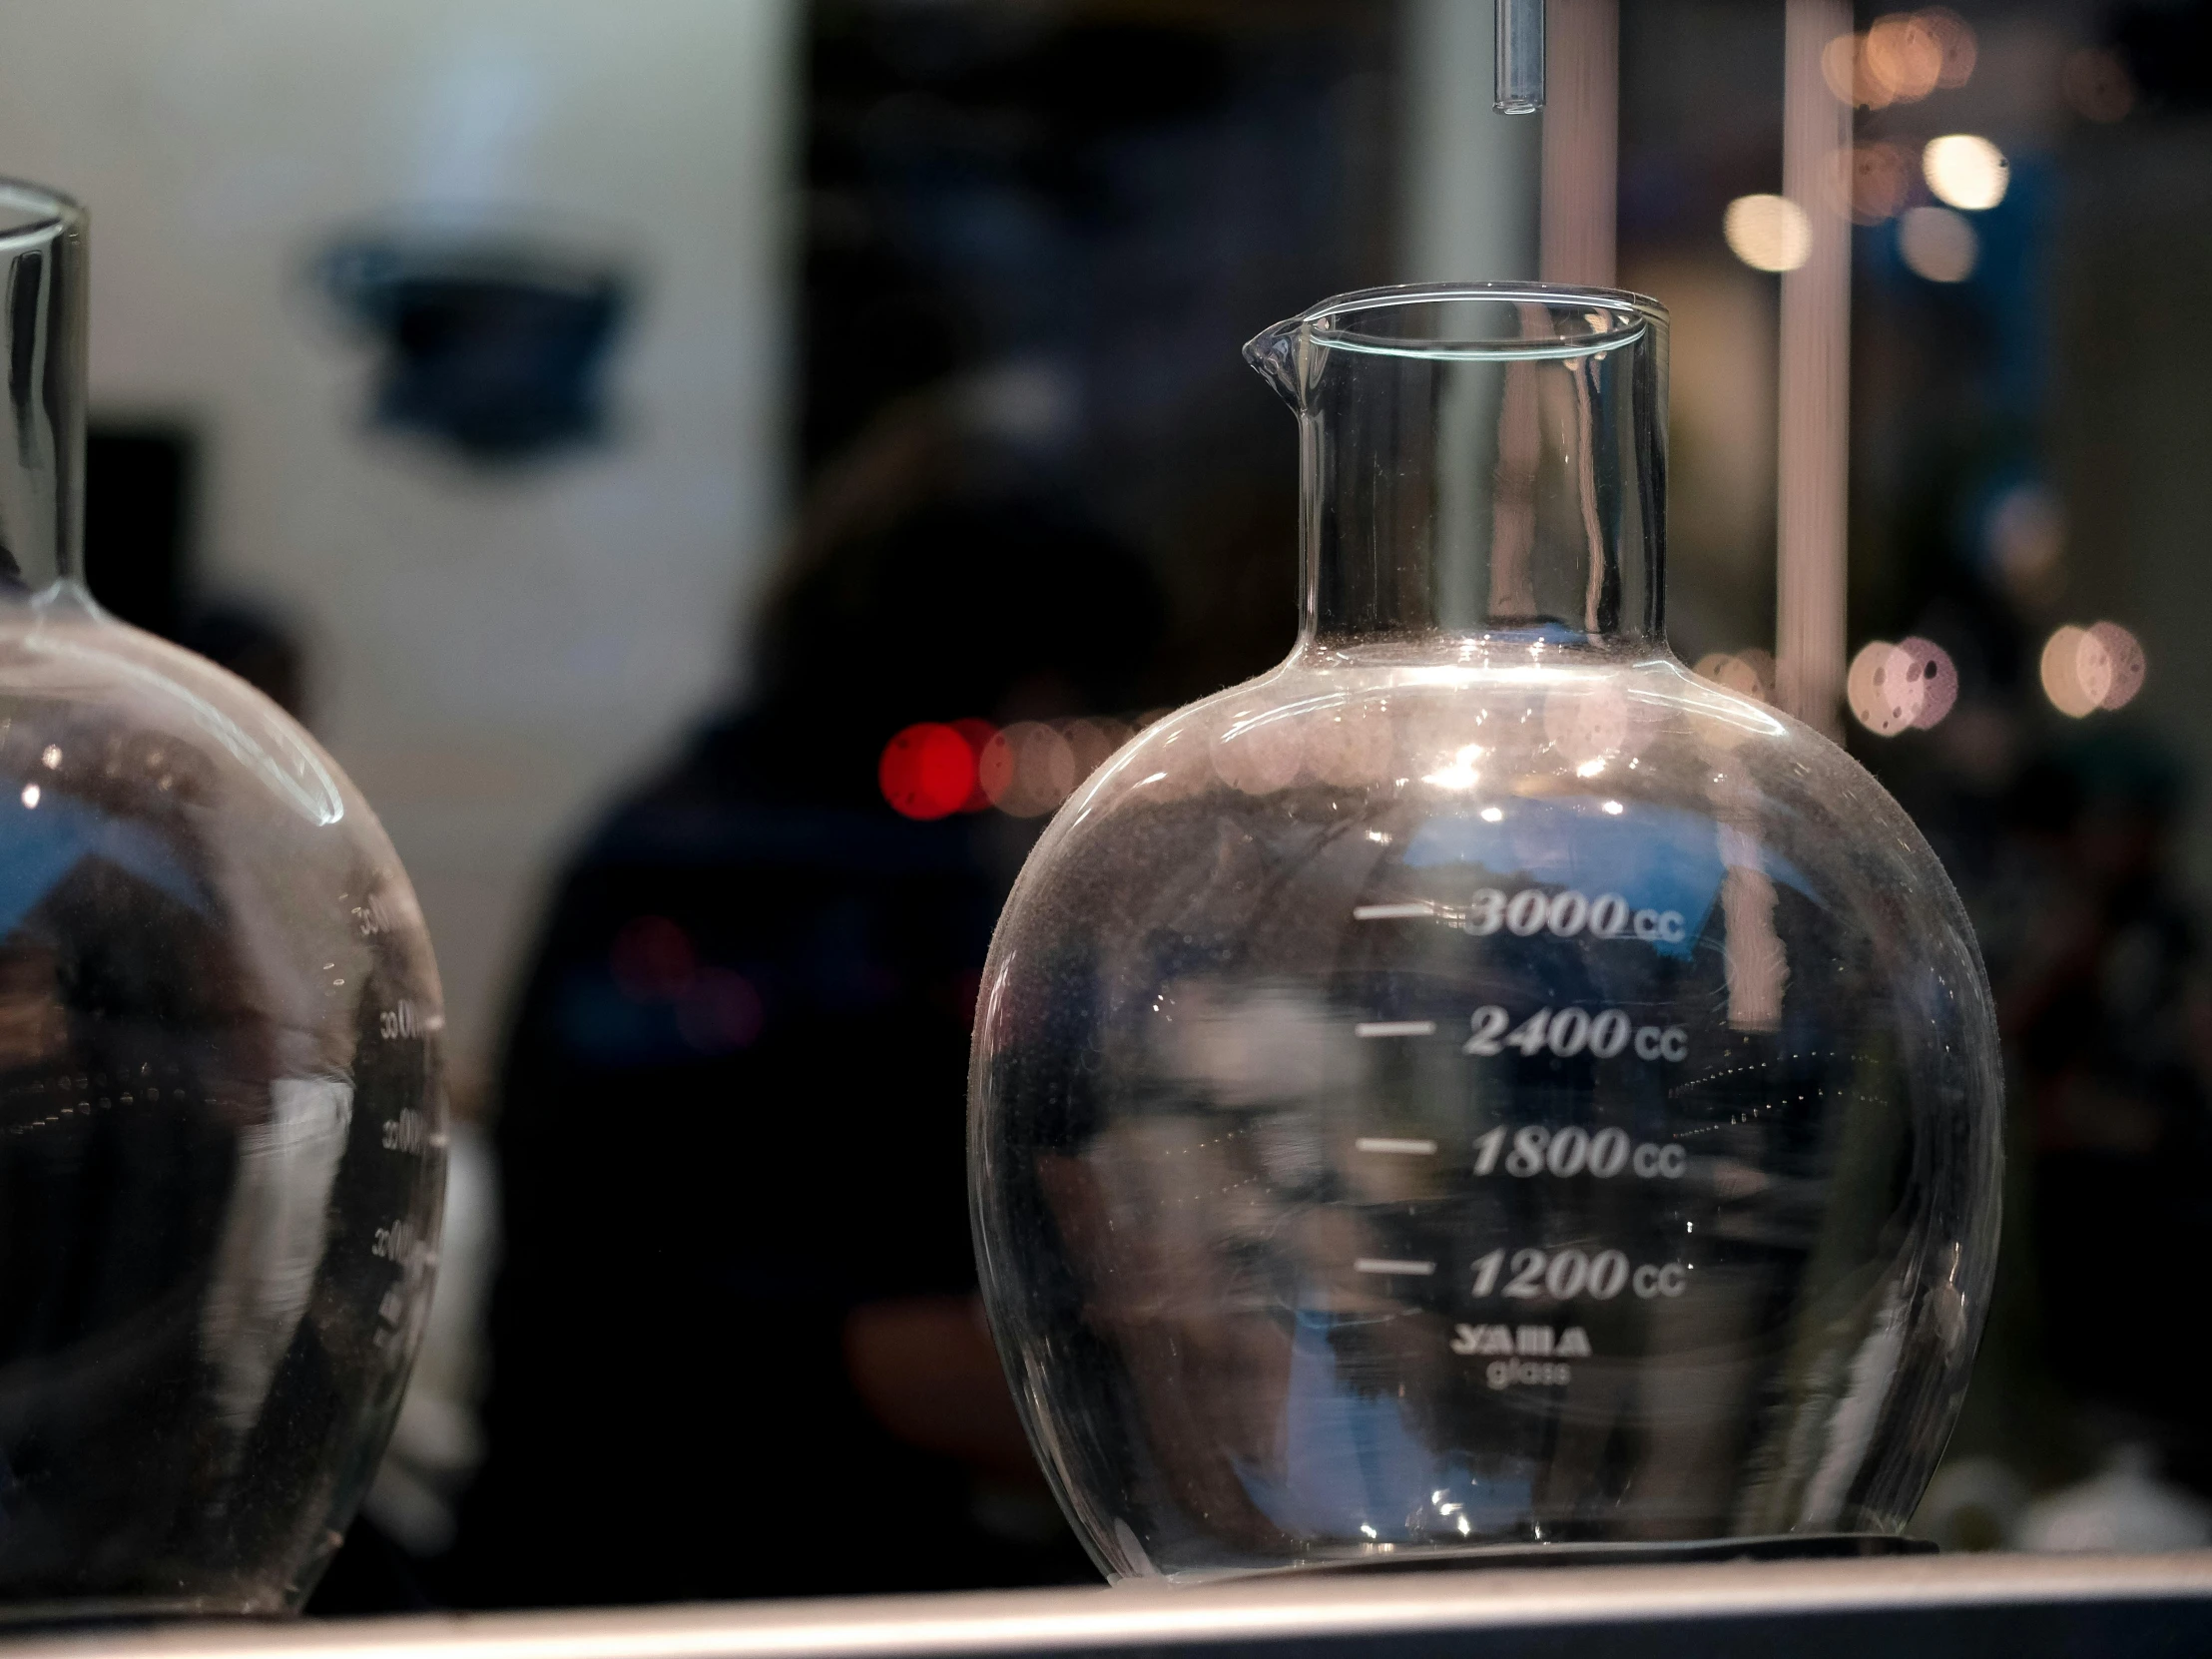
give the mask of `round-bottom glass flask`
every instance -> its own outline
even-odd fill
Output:
[[[1301,417],[1304,630],[1284,666],[1148,727],[1067,803],[1029,859],[999,925],[983,981],[971,1075],[971,1191],[986,1300],[1035,1448],[1083,1538],[1112,1577],[1445,1558],[1485,1549],[1899,1532],[1935,1465],[1963,1391],[1994,1266],[2000,1157],[2000,1069],[1990,999],[1967,918],[1936,860],[1898,806],[1840,748],[1768,707],[1691,676],[1661,632],[1666,316],[1621,292],[1478,286],[1382,290],[1330,300],[1247,347]]]
[[[376,820],[330,759],[278,708],[228,673],[102,614],[78,580],[82,462],[84,216],[72,203],[29,187],[0,184],[0,338],[9,367],[0,441],[0,1620],[295,1611],[335,1547],[386,1441],[427,1308],[445,1163],[438,978],[412,890]]]

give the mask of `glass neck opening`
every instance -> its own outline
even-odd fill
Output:
[[[1467,654],[1562,651],[1632,652],[1662,647],[1667,314],[1655,302],[1625,293],[1534,285],[1468,284],[1381,289],[1337,297],[1256,337],[1245,353],[1298,412],[1301,438],[1302,652],[1340,654],[1369,648]]]
[[[0,180],[0,366],[4,366],[4,400],[0,400],[0,596],[26,598],[81,579],[85,392],[85,213],[73,201],[39,187]]]

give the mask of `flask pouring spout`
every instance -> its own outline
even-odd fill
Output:
[[[1244,360],[1256,371],[1297,411],[1305,413],[1306,391],[1304,382],[1305,338],[1309,318],[1302,315],[1273,325],[1252,338],[1243,347]]]

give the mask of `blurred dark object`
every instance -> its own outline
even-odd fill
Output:
[[[461,1605],[577,1604],[1015,1585],[1089,1575],[1031,1463],[975,1304],[963,1176],[964,1064],[980,966],[1021,830],[996,814],[916,824],[896,816],[877,791],[876,756],[912,720],[1120,709],[1157,645],[1159,606],[1142,562],[990,467],[961,463],[956,411],[934,398],[879,426],[818,496],[764,628],[769,668],[751,706],[710,722],[675,765],[614,811],[561,882],[513,1030],[499,1097],[507,1262],[495,1300],[488,1449],[445,1579]]]
[[[333,301],[383,346],[371,412],[374,423],[436,440],[474,464],[498,467],[532,460],[602,438],[607,424],[604,381],[612,346],[630,307],[631,284],[619,270],[587,258],[555,254],[520,242],[424,235],[343,241],[322,258],[317,274]]]
[[[1125,711],[1163,627],[1157,586],[1143,565],[1100,531],[1071,516],[1068,505],[1025,488],[982,491],[954,484],[962,458],[938,403],[922,401],[892,411],[868,436],[856,465],[828,471],[820,509],[801,536],[792,567],[773,596],[759,651],[768,702],[804,718],[800,745],[780,759],[792,783],[858,806],[875,792],[873,761],[884,740],[908,720],[979,716],[992,719]],[[896,507],[868,497],[877,491],[915,492]]]
[[[842,449],[884,404],[992,351],[996,335],[1046,296],[1005,316],[989,305],[990,265],[1051,252],[992,245],[978,236],[994,198],[1018,198],[1044,222],[999,230],[1025,241],[1074,241],[1086,220],[1109,223],[1129,210],[1116,202],[1108,140],[1220,112],[1233,94],[1228,48],[1222,38],[1188,26],[1075,18],[1048,30],[986,5],[913,9],[836,0],[815,8],[811,71],[816,100],[810,123],[807,380],[802,449],[810,467]]]
[[[441,1605],[426,1583],[420,1566],[367,1516],[359,1514],[348,1526],[344,1542],[302,1609],[309,1618],[336,1618],[433,1611]]]
[[[2177,108],[2199,109],[2212,104],[2212,5],[2203,0],[2171,0],[2155,4],[2134,4],[2119,8],[2111,34],[2134,83],[2155,103]]]
[[[305,655],[296,633],[273,611],[248,601],[225,599],[196,608],[172,636],[176,642],[238,675],[302,723],[307,724]]]
[[[121,620],[175,642],[240,676],[303,724],[306,720],[306,653],[294,629],[270,607],[239,597],[210,598],[203,593],[195,546],[201,453],[198,436],[188,425],[95,420],[88,431],[85,518],[86,568],[95,600]]]
[[[190,556],[197,501],[199,446],[193,431],[181,425],[94,422],[90,424],[87,440],[85,520],[85,558],[90,586],[100,605],[123,620],[167,638],[176,639],[188,606],[194,574]]]
[[[2174,1318],[2172,1270],[2212,1259],[2212,971],[2203,930],[2173,868],[2173,830],[2185,796],[2177,765],[2154,741],[2126,729],[2079,738],[2026,769],[2010,794],[2010,900],[2032,920],[1991,963],[2030,1135],[2034,1256],[2047,1361],[2072,1397],[2129,1435],[2148,1435],[2192,1481],[2212,1479],[2212,1422],[2194,1381],[2212,1355],[2201,1320]],[[2098,1331],[2126,1332],[2126,1365],[2081,1331],[2088,1309]]]
[[[441,1574],[459,1605],[511,1605],[963,1588],[1093,1578],[1030,1459],[974,1303],[962,1160],[968,1028],[991,922],[1034,829],[994,812],[910,823],[885,804],[876,771],[885,743],[912,723],[1126,716],[1249,675],[1280,657],[1294,622],[1289,501],[1294,450],[1237,352],[1251,332],[1313,296],[1388,276],[1387,10],[1346,3],[1149,17],[831,0],[809,8],[803,454],[809,502],[760,630],[755,693],[611,815],[562,878],[517,1011],[499,1094],[507,1262],[495,1301],[487,1459]]]
[[[1030,441],[1039,482],[1076,517],[1104,526],[1149,561],[1168,599],[1170,638],[1141,701],[1174,705],[1272,666],[1292,639],[1293,445],[1237,353],[1243,339],[1314,297],[1395,277],[1397,158],[1391,100],[1398,11],[1341,0],[1285,6],[1072,7],[1058,12],[971,2],[920,7],[891,0],[823,0],[809,8],[802,459],[811,479],[916,388],[1012,365],[1061,388],[1063,416]]]

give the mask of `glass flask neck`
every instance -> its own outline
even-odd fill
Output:
[[[0,364],[5,368],[5,408],[0,410],[0,596],[20,598],[81,581],[84,455],[86,215],[74,201],[35,186],[0,180]]]
[[[1662,648],[1667,316],[1653,300],[1612,290],[1481,283],[1384,288],[1338,296],[1255,337],[1245,355],[1298,412],[1301,436],[1302,654],[1406,650],[1417,655],[1588,650],[1614,654]]]

